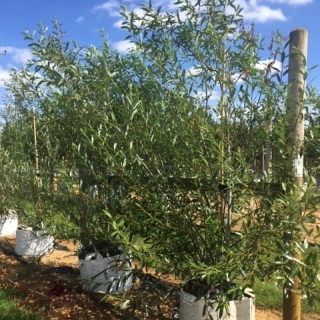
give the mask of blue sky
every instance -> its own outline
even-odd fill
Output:
[[[19,67],[31,56],[28,46],[28,42],[23,39],[22,32],[26,30],[32,32],[37,30],[37,25],[40,21],[51,29],[51,21],[57,18],[62,24],[62,29],[66,31],[66,39],[75,41],[84,46],[94,45],[99,47],[101,43],[100,30],[104,29],[109,38],[109,42],[112,48],[125,53],[130,43],[124,40],[128,33],[120,28],[122,19],[119,13],[121,5],[127,6],[129,10],[139,10],[140,0],[111,0],[107,1],[101,0],[52,0],[48,1],[42,0],[2,0],[0,18],[0,54],[6,50],[8,54],[0,56],[0,96],[4,91],[4,80],[8,79],[8,73],[11,66]],[[308,68],[320,63],[320,0],[235,0],[244,9],[243,13],[246,23],[255,22],[255,31],[265,37],[267,45],[272,33],[278,30],[286,37],[295,28],[304,28],[308,30]],[[170,11],[173,7],[174,0],[156,0],[152,2],[156,6],[162,5],[163,10]],[[320,89],[320,67],[313,71],[309,79],[315,78],[313,84]],[[268,58],[268,52],[264,58]]]

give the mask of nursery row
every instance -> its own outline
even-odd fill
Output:
[[[304,125],[304,117],[313,118],[306,107],[317,105],[318,96],[312,87],[299,91],[298,102],[288,96],[293,83],[287,84],[288,59],[294,57],[303,83],[307,79],[306,57],[278,33],[273,34],[270,47],[256,33],[253,26],[246,27],[235,0],[196,2],[179,0],[177,16],[143,4],[139,14],[122,9],[123,25],[135,47],[124,56],[112,50],[103,36],[101,48],[83,46],[68,41],[60,23],[54,20],[51,33],[41,23],[36,33],[23,32],[33,56],[22,69],[12,69],[6,85],[8,91],[4,114],[5,123],[1,134],[0,157],[0,184],[1,216],[13,208],[26,228],[18,227],[16,235],[28,233],[16,247],[17,254],[29,254],[34,245],[27,245],[27,241],[46,234],[48,250],[54,238],[73,239],[80,242],[83,247],[80,265],[82,277],[95,280],[90,286],[94,290],[119,291],[128,289],[132,284],[130,261],[131,256],[142,265],[176,276],[197,288],[193,296],[206,300],[209,290],[216,294],[213,299],[220,311],[236,308],[230,301],[243,297],[256,280],[275,278],[289,296],[303,290],[311,303],[316,298],[315,289],[319,283],[318,247],[308,248],[309,242],[316,243],[319,232],[317,213],[316,168],[304,166],[303,151],[315,158],[319,156],[313,147],[318,131],[316,124],[307,130],[304,148],[296,148],[292,127]],[[269,47],[273,60],[278,60],[283,67],[279,70],[269,63],[262,69],[260,51]],[[197,305],[187,293],[181,298],[186,307]],[[301,108],[296,112],[287,112],[297,105]],[[297,176],[304,184],[296,184]]]

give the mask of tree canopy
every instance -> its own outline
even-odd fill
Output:
[[[22,70],[13,70],[7,86],[10,93],[7,100],[6,124],[1,136],[2,146],[12,157],[15,167],[29,168],[25,180],[36,187],[38,197],[28,195],[32,188],[17,193],[18,197],[42,204],[38,208],[45,220],[47,210],[56,211],[76,226],[75,232],[84,244],[96,243],[103,239],[120,243],[126,248],[130,248],[141,262],[190,279],[203,279],[209,283],[222,283],[226,280],[238,281],[240,276],[243,286],[250,285],[255,279],[276,276],[280,284],[291,280],[298,272],[311,297],[317,281],[317,250],[305,251],[300,240],[312,234],[304,225],[315,221],[316,198],[312,190],[315,180],[310,176],[308,190],[299,198],[291,175],[292,151],[287,143],[288,118],[286,113],[287,91],[286,69],[287,51],[286,40],[278,33],[273,38],[270,61],[262,68],[260,52],[265,46],[264,40],[255,34],[254,25],[246,27],[241,16],[241,9],[232,1],[208,1],[201,2],[178,1],[179,9],[176,14],[164,13],[150,4],[141,6],[142,16],[123,8],[124,25],[136,47],[125,56],[111,50],[105,37],[100,48],[81,47],[75,42],[65,42],[60,23],[54,22],[54,30],[50,35],[42,24],[37,34],[24,33],[34,56]],[[37,158],[39,162],[40,180],[31,173]],[[303,261],[295,261],[294,251],[302,251]],[[282,236],[289,232],[295,241],[289,242]],[[275,61],[280,62],[281,70],[275,67]],[[57,180],[59,188],[52,188]]]

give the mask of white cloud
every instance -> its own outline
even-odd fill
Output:
[[[268,1],[271,3],[285,3],[293,5],[296,4],[304,4],[314,0],[236,0],[236,4],[240,5],[241,8],[243,8],[242,14],[246,20],[253,20],[257,22],[264,23],[268,21],[274,20],[279,21],[285,21],[288,20],[280,8],[271,8],[270,6],[264,5],[260,2]],[[176,12],[179,6],[174,4],[174,0],[159,0],[159,2],[155,4],[154,8],[161,6],[163,11]],[[183,20],[187,19],[185,12],[180,12],[180,18],[183,22]],[[136,14],[141,16],[144,13],[139,11],[142,9],[137,8],[133,10]]]
[[[279,21],[286,22],[287,18],[279,5],[285,4],[291,6],[305,5],[313,2],[315,0],[236,0],[235,4],[239,5],[243,9],[242,13],[246,21],[251,20],[260,23],[265,23],[269,21]],[[120,17],[121,5],[122,1],[118,0],[109,0],[93,7],[92,11],[96,13],[105,12],[111,17]],[[175,0],[156,0],[153,4],[155,9],[156,7],[161,6],[163,12],[168,12],[175,13],[178,9],[178,5],[174,4]],[[136,7],[137,2],[135,1],[128,0],[127,6],[129,12],[133,12],[138,16],[142,17],[145,13],[140,7]],[[114,27],[120,29],[123,21],[122,18],[113,24]],[[180,19],[183,20],[187,19],[185,12],[180,12]],[[77,19],[83,18],[81,16]],[[191,0],[192,2],[196,0]]]
[[[112,43],[112,47],[120,53],[125,53],[127,52],[131,49],[135,48],[135,44],[131,42],[129,41],[131,40],[123,40],[121,41],[120,41]]]
[[[244,15],[245,20],[252,20],[256,22],[263,23],[270,21],[286,21],[287,18],[279,7],[278,8],[270,7],[274,4],[280,4],[285,3],[289,5],[300,5],[312,2],[314,0],[236,0],[236,4],[243,8],[242,14]],[[110,0],[94,7],[91,11],[96,12],[107,12],[110,17],[120,17],[120,3],[115,0]],[[156,0],[153,4],[155,8],[161,6],[163,12],[168,12],[175,13],[179,9],[179,5],[174,4],[174,0]],[[145,12],[139,7],[135,6],[136,2],[130,2],[128,6],[128,11],[133,12],[140,17],[144,16]],[[180,12],[180,19],[183,21],[187,19],[186,12]],[[115,22],[113,26],[121,29],[122,19]],[[271,5],[264,5],[263,2],[267,2]]]
[[[121,19],[122,20],[119,20],[113,24],[114,27],[120,29],[121,29],[122,25],[122,23],[125,21]]]
[[[145,11],[143,10],[139,7],[135,7],[132,11],[133,12],[139,17],[141,17],[145,15]]]
[[[84,17],[83,16],[79,16],[76,20],[76,22],[80,23],[84,21]]]
[[[280,9],[272,9],[268,7],[264,6],[260,6],[258,7],[257,7],[253,10],[244,11],[244,15],[246,19],[255,20],[255,21],[263,23],[267,21],[274,20],[282,21],[286,21],[287,19],[284,15]]]
[[[100,5],[96,6],[92,9],[93,12],[106,11],[110,17],[122,17],[119,12],[121,11],[120,5],[116,0],[111,0]],[[153,3],[153,8],[155,9],[161,6],[163,12],[161,13],[170,12],[175,14],[179,7],[180,6],[174,5],[174,0],[161,0]],[[138,6],[137,7],[135,2],[129,0],[130,3],[127,8],[128,13],[134,13],[138,17],[148,20],[148,16],[145,16],[145,11]],[[126,20],[121,19],[112,24],[116,28],[121,29],[122,23]],[[179,16],[182,21],[186,20],[186,14],[181,11]],[[136,26],[140,26],[140,22],[136,22]],[[196,0],[191,0],[194,1]]]
[[[110,1],[104,2],[104,3],[100,5],[96,5],[92,10],[94,12],[98,12],[105,11],[107,12],[109,16],[120,16],[120,12],[119,14],[120,9],[120,5],[117,1],[111,0]]]
[[[201,68],[199,68],[193,66],[193,67],[190,68],[186,71],[191,75],[200,75],[202,72]]]
[[[273,77],[276,76],[277,73],[282,70],[283,67],[281,61],[278,60],[268,59],[267,60],[263,60],[257,63],[255,67],[259,70],[261,70],[267,72],[269,77]]]
[[[242,83],[243,83],[243,79],[245,76],[244,74],[240,73],[236,73],[232,75],[231,76],[231,81],[236,84],[238,85]]]
[[[217,91],[214,90],[210,92],[201,91],[197,92],[196,97],[197,98],[201,99],[199,100],[204,100],[208,99],[208,101],[216,101],[220,99],[221,99],[221,93]]]
[[[4,69],[0,66],[0,87],[5,87],[4,84],[4,83],[10,79],[10,75],[9,71]]]
[[[283,13],[281,9],[277,8],[278,9],[273,9],[268,6],[258,4],[258,0],[236,0],[237,4],[242,8],[243,8],[242,14],[243,14],[245,20],[253,20],[257,22],[264,23],[271,20],[286,21],[287,19]]]
[[[276,3],[290,5],[297,5],[295,6],[301,5],[305,5],[313,2],[313,0],[264,0],[265,2]]]
[[[0,47],[0,52],[2,52],[6,51],[7,55],[16,63],[24,63],[28,60],[32,58],[32,54],[30,50],[29,49],[25,49],[12,47],[8,47],[2,46],[4,47]]]

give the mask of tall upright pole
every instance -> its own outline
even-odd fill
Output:
[[[220,193],[220,226],[222,229],[226,228],[226,233],[227,241],[230,241],[230,236],[231,216],[232,215],[231,208],[232,194],[231,190],[225,190],[225,173],[224,162],[226,158],[230,156],[230,147],[228,134],[227,129],[227,124],[229,115],[227,114],[226,91],[226,58],[227,52],[225,49],[223,53],[222,70],[222,79],[220,87],[221,89],[221,113],[222,135],[222,144],[221,148],[222,160],[220,175],[221,185],[222,183],[222,189]],[[226,208],[228,209],[226,218]],[[227,142],[227,148],[225,147]],[[227,221],[224,220],[227,218]]]
[[[39,164],[38,146],[37,143],[37,132],[36,119],[36,115],[35,108],[33,105],[33,124],[34,142],[35,160],[35,166],[36,178],[39,182],[40,179]]]
[[[305,84],[306,60],[307,54],[307,44],[308,34],[307,30],[300,28],[293,30],[290,34],[289,59],[288,81],[289,85],[289,96],[287,108],[288,115],[290,120],[288,141],[289,145],[293,150],[293,160],[292,171],[293,179],[299,190],[301,190],[303,182],[303,160],[302,149],[304,138],[304,106]],[[301,280],[298,275],[295,275],[293,284],[285,284],[283,292],[283,320],[301,320],[301,303],[300,286]],[[301,254],[295,254],[295,258],[299,260],[301,259]],[[288,235],[288,241],[292,240],[292,236]]]

